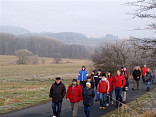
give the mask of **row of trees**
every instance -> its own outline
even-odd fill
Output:
[[[30,51],[35,55],[37,55],[43,57],[63,58],[89,58],[90,56],[88,49],[87,50],[84,46],[78,45],[67,45],[60,41],[45,37],[33,37],[35,36],[24,37],[16,36],[11,34],[5,33],[0,33],[0,55],[14,55],[15,53],[15,51],[22,49],[26,49]]]
[[[132,71],[136,65],[142,65],[146,64],[150,67],[152,67],[154,66],[156,62],[156,58],[155,57],[151,57],[152,51],[150,51],[148,52],[149,56],[145,56],[144,50],[139,49],[135,49],[138,48],[133,44],[136,43],[131,41],[133,40],[119,40],[114,43],[108,42],[103,42],[101,45],[95,52],[92,56],[92,60],[95,64],[95,68],[101,68],[105,71],[111,70],[114,74],[116,71],[116,70],[123,66],[127,68],[128,70],[128,71],[132,72]]]

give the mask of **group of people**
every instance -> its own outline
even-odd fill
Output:
[[[144,66],[141,70],[139,66],[136,66],[132,74],[134,79],[134,83],[132,89],[133,90],[137,89],[138,90],[139,90],[139,81],[142,75],[142,80],[144,84],[145,82],[147,89],[148,92],[150,89],[150,84],[152,81],[154,85],[156,82],[156,67],[152,70],[145,65]],[[137,84],[137,88],[136,87]]]
[[[129,84],[129,75],[126,69],[127,68],[121,67],[121,69],[117,71],[117,75],[113,76],[113,74],[109,71],[105,72],[107,73],[102,73],[102,69],[98,69],[97,74],[94,69],[89,77],[85,66],[82,66],[82,70],[80,70],[78,75],[78,79],[73,79],[71,84],[68,86],[67,93],[65,86],[62,82],[60,77],[57,77],[55,82],[51,87],[49,96],[52,101],[53,117],[60,117],[62,104],[63,99],[66,93],[66,100],[68,100],[71,104],[72,113],[73,117],[77,117],[78,104],[79,102],[83,102],[84,108],[84,110],[86,117],[90,116],[91,105],[92,106],[94,102],[95,97],[95,101],[99,101],[99,109],[104,109],[111,104],[111,105],[115,104],[113,100],[115,100],[116,104],[114,105],[117,107],[121,107],[123,103],[126,103],[126,94],[128,90]],[[146,66],[140,71],[138,66],[136,66],[133,72],[134,83],[133,86],[132,90],[136,90],[135,89],[137,83],[137,90],[139,87],[139,80],[142,74],[143,81],[146,82],[147,88],[149,90],[150,79],[152,74],[151,75],[150,69],[147,69],[147,71],[145,71]],[[116,100],[112,97],[114,90],[115,92]]]

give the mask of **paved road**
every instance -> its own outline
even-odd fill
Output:
[[[25,109],[12,112],[7,114],[1,115],[0,116],[1,117],[52,117],[52,115],[51,102],[47,102],[49,103],[42,104],[34,107],[32,107]],[[140,81],[140,89],[138,90],[132,91],[132,87],[133,81],[130,81],[130,85],[129,90],[127,96],[127,102],[129,102],[142,95],[146,93],[146,88],[145,84],[142,83],[142,81]],[[115,109],[114,105],[111,105],[104,110],[100,110],[99,107],[99,102],[95,102],[93,106],[92,105],[91,113],[91,117],[98,117],[105,114],[110,111],[114,110]],[[68,101],[64,100],[63,102],[62,111],[61,117],[72,117],[72,114],[70,104]],[[79,117],[85,117],[83,109],[83,104],[81,103],[79,103],[78,116]],[[154,85],[152,84],[150,85],[151,89],[156,88],[156,84]],[[113,93],[114,95],[114,92]]]

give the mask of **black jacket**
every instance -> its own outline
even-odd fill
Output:
[[[87,106],[89,106],[93,105],[95,94],[94,89],[92,88],[86,89],[88,88],[83,88],[83,93],[82,91],[83,99],[83,104]]]
[[[99,82],[102,78],[102,75],[98,75],[98,72],[94,77],[95,85],[97,89],[97,87]]]
[[[66,89],[64,84],[61,82],[58,84],[55,82],[51,87],[49,97],[50,97],[54,98],[52,100],[56,102],[63,101],[63,99],[66,93]]]
[[[93,88],[93,90],[95,85],[94,80],[92,80],[90,81],[91,85],[91,88]],[[86,87],[86,83],[89,81],[85,81],[85,85],[82,87],[85,88]]]
[[[152,76],[151,72],[146,72],[145,76],[145,80],[146,82],[150,82],[152,78]]]
[[[133,76],[134,80],[140,80],[141,72],[140,70],[134,70],[133,72]],[[139,79],[136,78],[139,77]]]

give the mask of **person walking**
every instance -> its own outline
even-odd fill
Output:
[[[124,87],[126,81],[125,80],[124,76],[122,75],[120,70],[117,71],[117,75],[116,74],[114,79],[115,95],[116,95],[116,107],[120,106],[121,107],[123,105],[121,104],[123,102],[123,99],[122,99],[122,89]],[[119,105],[119,101],[121,102]],[[120,99],[120,100],[119,100]]]
[[[50,90],[50,94],[49,95],[50,99],[52,102],[53,117],[60,117],[61,113],[62,103],[64,97],[66,93],[66,89],[64,84],[61,82],[61,78],[59,77],[57,77],[55,83],[51,86]]]
[[[144,66],[141,70],[141,72],[143,83],[145,82],[145,75],[147,71],[147,68],[145,64]]]
[[[82,91],[82,87],[77,83],[77,79],[73,79],[71,86],[70,84],[67,91],[66,98],[69,102],[70,100],[72,111],[72,113],[73,117],[77,117],[78,103],[81,101],[83,101]]]
[[[149,87],[152,77],[152,74],[150,68],[148,68],[146,73],[145,76],[145,82],[147,87],[147,91],[149,91],[150,88]]]
[[[111,100],[111,104],[115,104],[114,103],[112,99],[113,92],[114,88],[113,81],[114,83],[114,77],[113,77],[111,72],[109,70],[107,73],[107,79],[109,82],[109,93],[107,97],[107,102],[106,107],[107,105],[108,107]]]
[[[99,99],[99,94],[97,93],[97,89],[99,82],[102,78],[102,76],[101,69],[98,69],[98,71],[96,75],[94,77],[95,84],[96,90],[96,97],[95,101],[98,101]]]
[[[85,84],[86,86],[85,81],[87,80],[88,74],[88,73],[85,66],[82,66],[82,70],[79,71],[78,78],[78,83],[79,81],[82,88],[84,87]]]
[[[87,83],[88,81],[91,85],[91,88],[95,89],[94,88],[95,84],[93,78],[92,80],[91,76],[88,76],[86,82],[85,80],[85,84]],[[85,85],[84,85],[83,89],[84,88],[87,86]]]
[[[122,89],[123,103],[126,103],[126,97],[129,85],[129,76],[127,71],[126,68],[124,68],[122,74],[124,75],[126,82],[123,88]]]
[[[153,75],[153,78],[152,81],[154,85],[156,82],[156,65],[155,65],[152,71]]]
[[[95,93],[93,88],[91,88],[91,84],[92,83],[88,82],[87,81],[86,86],[83,90],[83,94],[82,92],[83,98],[84,110],[86,117],[90,117],[90,113],[91,107],[92,106],[94,101]]]
[[[91,74],[91,79],[94,80],[95,72],[95,70],[93,70]]]
[[[141,74],[141,73],[138,66],[136,66],[134,72],[133,70],[133,74],[131,75],[133,75],[134,83],[132,89],[134,91],[137,84],[137,90],[139,90],[139,82]]]
[[[102,79],[100,80],[98,85],[97,92],[100,96],[100,107],[98,108],[102,109],[105,109],[107,98],[107,94],[109,94],[109,82],[106,77],[106,75],[104,72],[102,75]]]

